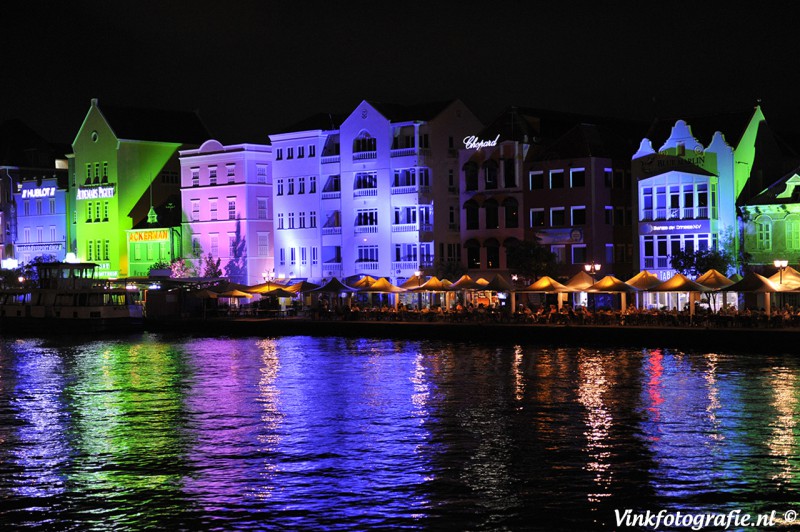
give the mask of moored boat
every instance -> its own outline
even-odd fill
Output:
[[[55,262],[36,265],[38,279],[30,285],[0,291],[0,322],[4,333],[31,327],[40,327],[45,332],[65,326],[77,332],[81,330],[120,329],[142,327],[142,305],[137,300],[138,293],[112,281],[95,278],[97,265],[93,263],[71,263]],[[79,325],[86,329],[73,328]]]

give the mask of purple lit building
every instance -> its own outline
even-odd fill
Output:
[[[183,215],[184,250],[187,257],[192,257],[198,275],[202,275],[202,258],[210,255],[215,260],[220,258],[223,274],[234,282],[249,285],[261,283],[266,274],[273,270],[272,174],[272,147],[265,145],[250,144],[224,145],[215,140],[207,140],[199,149],[180,151],[181,177],[181,200]]]
[[[315,279],[368,275],[403,282],[420,270],[432,274],[436,261],[458,261],[460,244],[458,217],[458,146],[463,138],[480,130],[481,124],[463,103],[456,101],[407,107],[364,101],[344,119],[323,115],[294,127],[293,131],[270,135],[275,157],[273,172],[275,209],[275,271],[277,277]]]

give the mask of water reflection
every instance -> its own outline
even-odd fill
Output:
[[[665,508],[719,512],[737,508],[753,512],[785,506],[798,495],[798,363],[790,357],[734,357],[721,353],[686,353],[660,349],[638,351],[511,347],[384,340],[319,338],[164,339],[158,336],[61,345],[39,341],[0,342],[0,526],[17,529],[21,523],[58,529],[110,528],[243,529],[609,529],[614,527],[614,508]]]

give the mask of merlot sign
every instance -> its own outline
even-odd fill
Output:
[[[464,138],[463,141],[466,149],[480,149],[486,147],[492,147],[496,146],[499,140],[500,135],[498,134],[494,139],[490,140],[479,139],[477,136],[469,136]]]

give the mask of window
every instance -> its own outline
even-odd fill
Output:
[[[214,257],[219,257],[219,238],[218,234],[209,234],[210,246],[210,254]]]
[[[217,171],[216,167],[213,167],[209,168],[209,184],[212,185],[216,185],[217,183]]]
[[[110,241],[108,240],[104,240],[104,255],[103,253],[104,260],[109,260]]]
[[[301,265],[307,265],[307,248],[305,247],[301,247],[300,250],[300,255]]]
[[[786,247],[787,249],[794,250],[800,249],[800,218],[796,215],[788,215],[785,221]]]
[[[298,194],[304,194],[305,192],[305,177],[299,177],[298,180]]]
[[[287,147],[287,159],[293,159],[294,157],[294,149],[293,147],[289,147],[288,149]]]
[[[23,203],[23,213],[26,217],[30,215],[30,201],[26,199]]]
[[[580,188],[585,187],[585,169],[582,168],[578,169],[572,169],[570,172],[570,178],[571,184],[569,185],[573,188]]]
[[[50,238],[49,241],[51,242],[55,242],[56,240],[56,227],[54,226],[50,226],[49,229]]]
[[[353,145],[353,153],[369,152],[376,151],[376,139],[372,137],[369,133],[365,132],[361,132],[354,140]]]
[[[285,254],[285,250],[286,249],[282,248],[279,251],[279,265],[283,267],[286,263]]]
[[[192,199],[191,202],[191,221],[199,221],[200,217],[200,199]],[[91,212],[89,212],[88,217],[91,218]]]
[[[310,248],[311,252],[311,261],[312,265],[314,265],[318,264],[318,248],[316,247],[312,247]],[[311,153],[310,156],[312,156]]]
[[[586,245],[572,245],[572,264],[584,264],[587,262]]]
[[[210,212],[209,219],[212,220],[216,220],[218,219],[217,208],[217,198],[210,198],[209,201],[209,214]]]
[[[565,245],[552,245],[550,249],[553,254],[555,255],[555,259],[557,263],[562,264],[565,262]]]
[[[287,181],[287,195],[294,195],[294,189],[295,191],[294,182],[294,178],[288,178]]]
[[[305,228],[306,221],[305,216],[305,212],[302,211],[298,213],[299,227],[301,229]]]
[[[479,208],[477,203],[473,200],[468,200],[464,206],[466,217],[466,229],[470,230],[479,228]]]
[[[612,187],[612,180],[613,172],[611,168],[604,168],[604,185],[607,189]]]
[[[54,198],[50,198],[52,199],[49,199],[48,204],[49,214],[56,214],[56,203]]]
[[[480,247],[467,247],[467,264],[468,268],[480,268]]]
[[[278,213],[277,218],[278,222],[277,229],[281,230],[284,229],[284,214],[282,213]]]
[[[191,171],[191,186],[194,187],[198,187],[199,185],[199,169],[197,168],[192,168]]]
[[[341,183],[339,175],[330,175],[327,180],[323,192],[341,192]]]
[[[41,199],[37,199],[36,202],[36,214],[38,215],[42,215],[42,210],[43,204]]]
[[[237,254],[236,249],[236,237],[234,233],[228,233],[228,257],[236,257]]]
[[[198,238],[193,237],[191,242],[192,248],[192,254],[195,256],[200,256],[201,254],[201,248],[200,243]]]
[[[495,229],[499,228],[499,217],[498,210],[499,212],[497,201],[493,199],[489,199],[484,202],[485,214],[485,221],[487,229]]]
[[[545,226],[545,213],[543,208],[531,208],[530,211],[530,227],[532,228],[541,227]]]
[[[488,269],[494,269],[499,268],[500,252],[499,254],[500,249],[498,245],[486,245],[486,251],[487,263],[486,265]]]
[[[474,162],[470,162],[465,164],[463,168],[465,177],[465,191],[474,191],[478,189],[478,165]]]
[[[280,196],[284,195],[284,181],[282,178],[278,178],[280,179],[277,179],[276,188],[276,196]]]
[[[761,215],[755,220],[756,230],[756,249],[760,251],[770,251],[772,248],[772,221],[770,217]]]
[[[236,202],[235,198],[228,198],[228,220],[232,220],[236,219]]]
[[[586,225],[586,210],[585,206],[577,206],[575,207],[571,207],[571,225]]]
[[[276,150],[276,160],[282,160],[283,158],[283,149],[281,148],[277,149]]]
[[[311,157],[315,157],[315,145],[309,145],[308,148],[308,156]]]
[[[378,209],[358,209],[357,212],[355,223],[356,226],[378,226]]]
[[[366,189],[377,188],[377,175],[374,173],[357,173],[355,177],[355,181],[354,186],[355,189]]]
[[[317,226],[317,215],[316,211],[311,211],[309,215],[309,227],[312,228],[316,228]]]
[[[551,170],[550,173],[550,189],[564,188],[564,174],[563,170]]]
[[[298,158],[302,158],[304,157],[304,153],[305,147],[303,146],[298,146],[297,151],[298,149]]]
[[[551,208],[550,215],[551,213],[550,226],[554,227],[566,226],[565,213],[565,209],[562,207],[558,207],[556,208]]]
[[[235,166],[234,164],[230,164],[226,166],[227,180],[228,184],[236,182],[235,181]]]
[[[316,193],[316,185],[317,181],[316,176],[310,176],[309,179],[309,193],[313,194]]]
[[[359,246],[357,252],[358,250],[358,258],[356,262],[378,262],[378,245],[366,245],[364,246]]]
[[[267,184],[267,165],[260,164],[256,166],[256,178],[257,176],[256,182],[259,184]]]
[[[295,265],[296,263],[296,248],[291,247],[293,248],[289,248],[290,256],[290,265]]]
[[[498,189],[498,165],[494,160],[490,160],[485,162],[483,166],[484,170],[485,184],[485,189]]]
[[[288,222],[288,229],[294,229],[295,227],[295,216],[294,212],[289,212],[287,216]]]
[[[613,207],[611,206],[605,206],[604,209],[604,220],[606,225],[612,225],[613,223]]]
[[[87,261],[92,261],[93,259],[93,244],[91,240],[87,240]]]
[[[268,219],[268,207],[267,198],[259,197],[257,200],[257,219],[264,220]]]
[[[36,242],[40,243],[43,242],[43,227],[39,226],[37,226],[36,231],[37,237]]]
[[[539,171],[534,172],[530,172],[529,177],[529,189],[531,190],[544,189],[544,183],[543,172]]]
[[[512,188],[516,187],[516,165],[514,159],[503,159],[504,187],[507,188]]]

